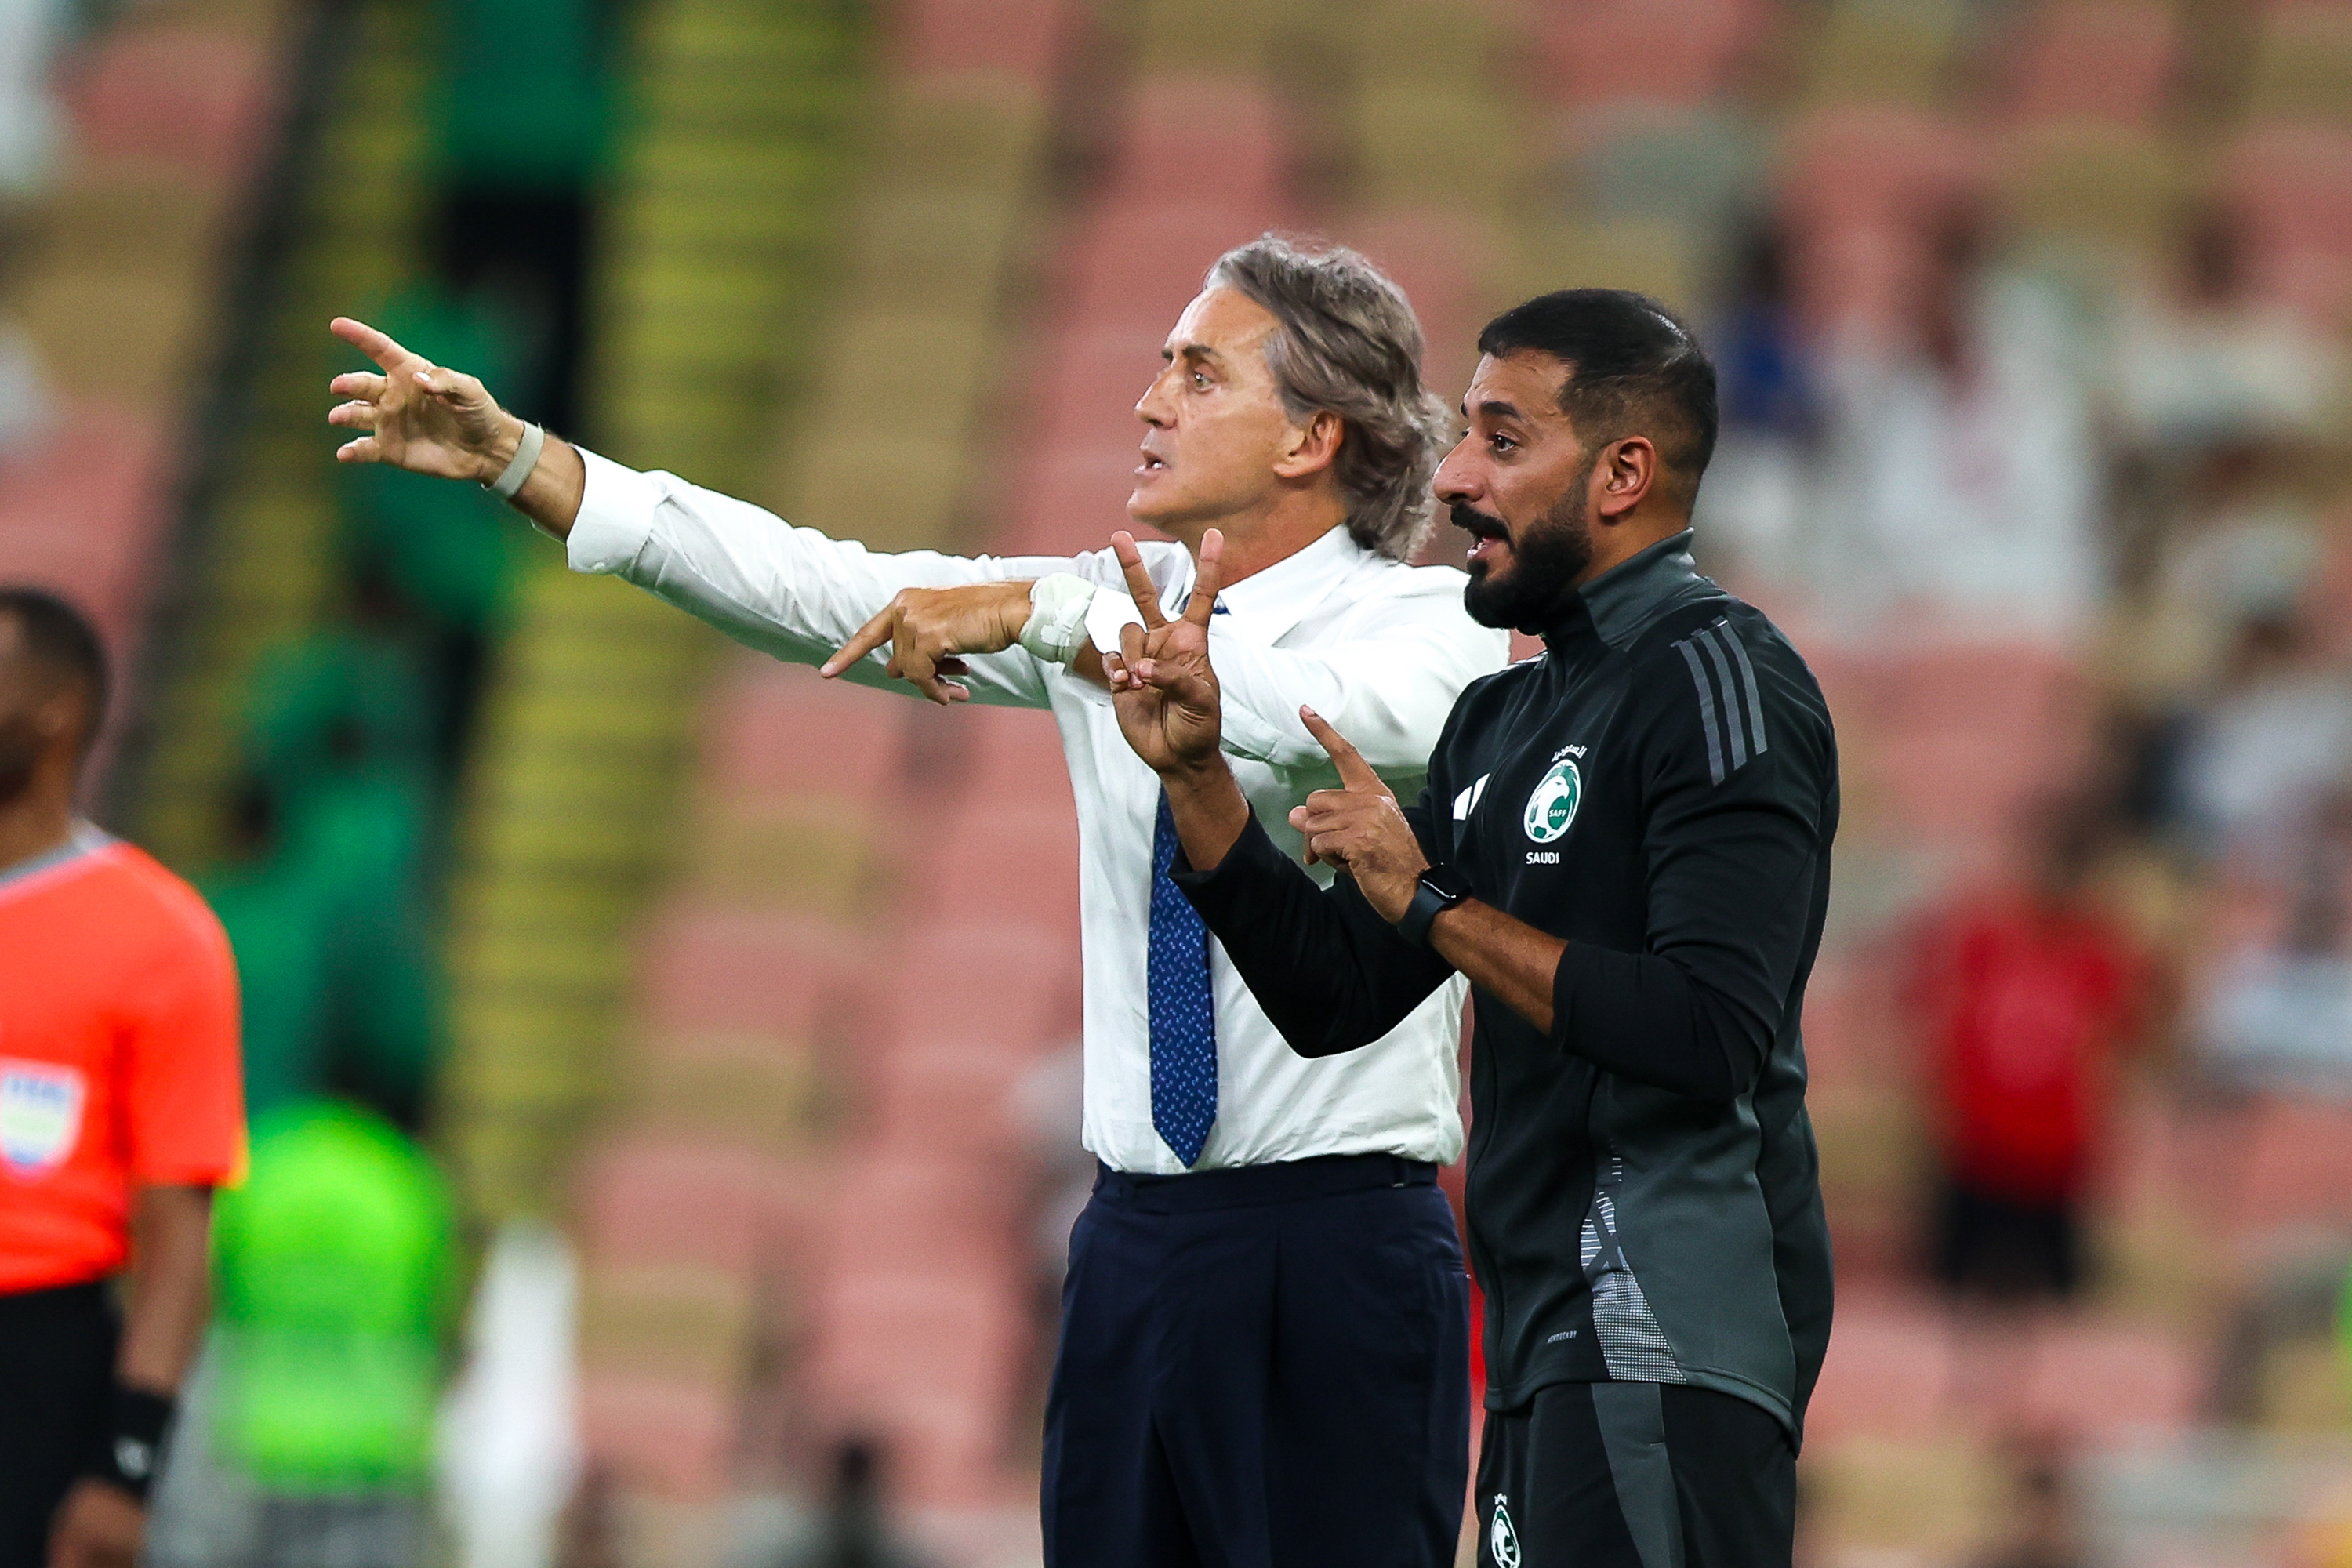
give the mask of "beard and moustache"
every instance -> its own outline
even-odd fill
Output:
[[[1489,562],[1469,563],[1470,581],[1465,591],[1465,609],[1479,625],[1539,635],[1566,607],[1593,556],[1593,540],[1582,514],[1591,467],[1589,463],[1549,511],[1510,539],[1501,521],[1458,502],[1451,508],[1452,522],[1474,536],[1506,539],[1511,549],[1511,566],[1498,576]]]

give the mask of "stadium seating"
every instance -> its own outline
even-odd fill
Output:
[[[633,101],[603,215],[590,438],[616,458],[679,473],[880,548],[1056,552],[1098,548],[1123,520],[1141,394],[1170,322],[1217,251],[1265,227],[1305,227],[1364,247],[1412,293],[1430,335],[1429,383],[1452,400],[1493,309],[1566,283],[1636,286],[1689,310],[1706,333],[1739,239],[1768,217],[1790,236],[1793,311],[1812,343],[1886,334],[1906,319],[1937,219],[1977,206],[2019,266],[2058,283],[2095,340],[2119,294],[2165,277],[2186,216],[2209,203],[2242,220],[2258,295],[2339,330],[2352,310],[2352,10],[2303,0],[2253,6],[2067,0],[2002,8],[1947,0],[1543,0],[1521,11],[1415,0],[920,0],[885,9],[655,0],[626,48]],[[842,1436],[878,1440],[910,1526],[946,1568],[1034,1562],[1042,1162],[1022,1085],[1078,1031],[1076,842],[1050,721],[831,684],[736,649],[642,594],[575,577],[520,531],[532,555],[508,606],[445,856],[452,1023],[436,1126],[470,1220],[567,1213],[583,1249],[582,1398],[595,1497],[617,1497],[619,1563],[717,1562],[743,1494],[809,1490]],[[2088,647],[1908,621],[1867,642],[1810,623],[1792,592],[1787,616],[1838,717],[1845,799],[1833,911],[1805,1023],[1843,1299],[1805,1450],[1808,1550],[1821,1563],[1950,1568],[1997,1532],[2020,1434],[2113,1452],[2202,1420],[2216,1320],[2283,1250],[2340,1248],[2352,1234],[2352,1129],[2341,1110],[2282,1094],[2221,1104],[2171,1068],[2132,1066],[2090,1213],[2097,1282],[2078,1310],[1990,1317],[1916,1285],[1937,1121],[1914,1029],[1892,994],[1909,915],[2014,857],[2021,821],[2091,759],[2117,681]],[[153,595],[181,452],[174,405],[205,355],[212,259],[277,109],[261,4],[189,0],[121,25],[75,76],[77,141],[20,312],[57,384],[42,442],[0,457],[0,571],[63,582],[128,637]],[[137,826],[177,864],[220,858],[257,670],[336,620],[344,502],[318,422],[327,316],[380,303],[420,268],[432,171],[431,41],[418,8],[375,0],[348,9],[341,72],[296,189],[294,242],[252,336],[242,418],[193,512]],[[2257,923],[2212,888],[2196,912],[2155,911],[2217,947]],[[2295,468],[2315,493],[2341,465],[2341,411]],[[2179,700],[2162,677],[2130,671],[2135,700]]]

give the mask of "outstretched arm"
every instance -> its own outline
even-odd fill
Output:
[[[1029,618],[1031,579],[1063,563],[954,557],[926,552],[890,556],[789,524],[761,509],[659,474],[643,474],[592,455],[551,433],[512,503],[545,532],[566,543],[575,568],[620,574],[761,651],[874,686],[901,681],[942,704],[972,697],[1033,706],[1045,700],[1043,667],[1013,647]],[[380,463],[438,478],[487,484],[499,479],[522,446],[526,423],[500,406],[478,378],[431,363],[366,323],[338,317],[331,330],[373,360],[379,370],[337,375],[330,388],[346,400],[329,411],[330,424],[362,432],[337,452],[345,463]]]

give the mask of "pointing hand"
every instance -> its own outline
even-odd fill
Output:
[[[1307,839],[1307,863],[1328,862],[1347,871],[1376,910],[1391,922],[1402,917],[1429,861],[1391,792],[1353,745],[1310,708],[1300,708],[1302,721],[1331,757],[1340,781],[1340,788],[1316,791],[1288,815],[1290,823]]]

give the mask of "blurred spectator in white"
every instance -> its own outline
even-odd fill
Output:
[[[1993,1301],[2073,1297],[2083,1280],[2079,1216],[2111,1109],[2116,1058],[2143,1034],[2154,1012],[2151,969],[2124,930],[2098,905],[2091,884],[2105,850],[2105,821],[2087,805],[2073,803],[2042,814],[2029,876],[1968,895],[1927,917],[1916,933],[1906,990],[1932,1063],[1943,1173],[1933,1244],[1935,1273],[1956,1294]]]
[[[1058,1347],[1063,1294],[1072,1231],[1092,1194],[1098,1165],[1079,1139],[1083,1108],[1083,1043],[1075,1037],[1032,1065],[1013,1087],[1007,1111],[1028,1163],[1024,1253],[1030,1266],[1031,1387],[1041,1405]]]
[[[2272,608],[2249,616],[2238,629],[2216,689],[2191,723],[2179,768],[2179,798],[2192,840],[2242,879],[2284,889],[2296,880],[2322,807],[2352,778],[2352,680],[2323,658],[2304,619],[2289,608]]]
[[[1032,1201],[1032,1252],[1040,1282],[1057,1304],[1066,1270],[1070,1232],[1091,1193],[1097,1164],[1079,1141],[1083,1100],[1083,1050],[1075,1038],[1034,1064],[1014,1085],[1011,1112],[1034,1168]],[[1057,1305],[1050,1321],[1059,1321]]]
[[[578,1287],[576,1264],[562,1236],[543,1223],[518,1219],[500,1228],[481,1274],[468,1324],[468,1358],[462,1375],[443,1404],[436,1457],[443,1510],[456,1537],[459,1568],[546,1568],[554,1561],[558,1522],[578,1480],[582,1456],[576,1421],[575,1349]]]
[[[2024,276],[1987,268],[1980,220],[1963,210],[1948,215],[1934,232],[1904,328],[1889,342],[1849,330],[1827,354],[1828,425],[1822,489],[1806,576],[1831,628],[1861,637],[1904,627],[1988,637],[2067,638],[2084,628],[2103,582],[2096,542],[2102,484],[2075,326],[2055,293]]]
[[[37,440],[54,423],[57,407],[39,354],[29,335],[16,322],[0,318],[0,455],[23,449]]]
[[[39,190],[54,175],[61,134],[58,110],[51,81],[55,58],[73,9],[69,0],[0,0],[0,200],[20,199]]]
[[[2223,677],[2242,626],[2291,619],[2325,563],[2323,536],[2316,520],[2289,481],[2292,464],[2283,448],[2232,442],[2206,450],[2190,468],[2163,477],[2164,514],[2145,517],[2130,571],[2140,623],[2131,630],[2135,658],[2129,679],[2143,689],[2171,693],[2206,689]]]
[[[2312,809],[2298,873],[2276,931],[2258,937],[2225,962],[2210,993],[2200,1034],[2207,1069],[2217,1079],[2236,1088],[2352,1093],[2352,952],[2347,952],[2347,894],[2352,894],[2352,788],[2339,786]]]
[[[1718,374],[1719,437],[1696,510],[1698,544],[1710,573],[1743,583],[1772,583],[1789,578],[1798,567],[1790,555],[1808,501],[1806,472],[1820,427],[1821,391],[1790,299],[1786,237],[1776,225],[1758,225],[1742,239],[1733,294],[1708,339]]]
[[[62,136],[60,116],[52,81],[56,59],[72,17],[71,0],[0,0],[0,280],[12,273],[26,245],[31,205],[55,177]],[[51,424],[55,401],[33,342],[16,321],[0,316],[0,455],[26,447]]]
[[[2186,466],[2217,445],[2305,438],[2315,431],[2338,384],[2342,367],[2336,347],[2289,306],[2257,297],[2251,289],[2241,225],[2223,208],[2208,207],[2192,216],[2168,271],[2124,291],[2116,311],[2110,392],[2119,437],[2165,467]]]

